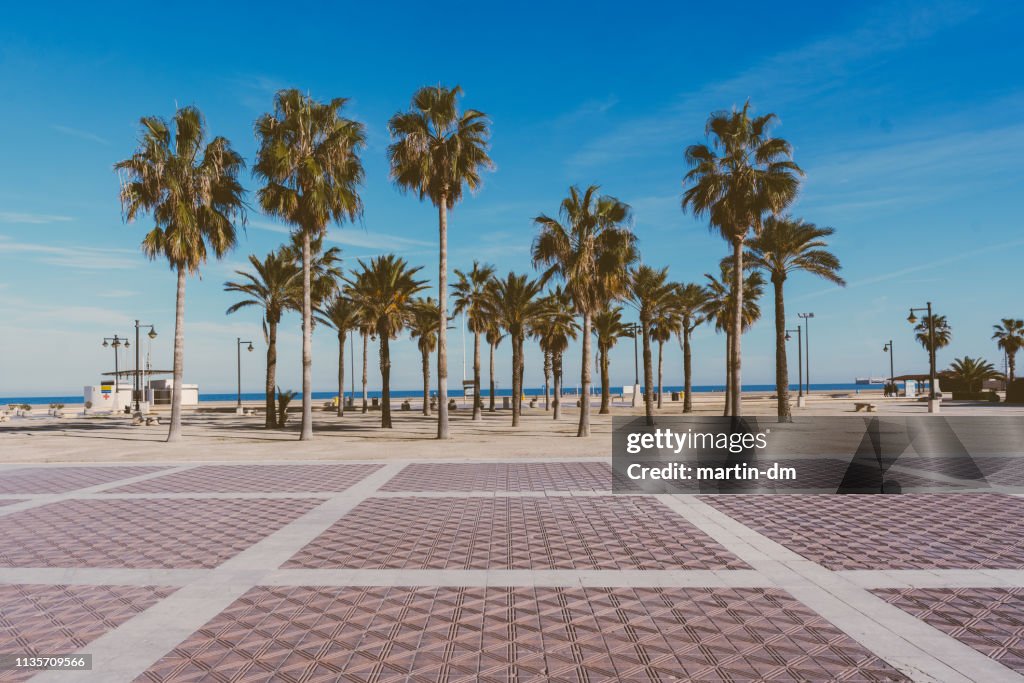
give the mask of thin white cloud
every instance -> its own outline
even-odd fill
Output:
[[[325,240],[332,243],[353,247],[388,251],[388,252],[419,247],[433,246],[431,242],[383,233],[369,232],[359,228],[353,227],[346,229],[332,228],[328,230]],[[292,229],[277,224],[261,221],[249,221],[248,226],[258,229],[283,234],[290,234]]]
[[[24,212],[0,211],[0,223],[25,224],[45,224],[57,222],[64,222],[73,221],[72,217],[60,215]]]
[[[122,249],[104,249],[82,246],[64,247],[35,243],[17,242],[0,235],[0,258],[7,256],[30,258],[49,265],[67,268],[84,270],[133,269],[138,267],[142,260],[141,254],[132,250]]]
[[[52,125],[53,129],[63,134],[94,142],[105,145],[110,143],[108,140],[100,136],[90,132],[62,125]]]

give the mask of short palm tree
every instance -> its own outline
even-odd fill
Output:
[[[140,120],[142,130],[137,149],[131,157],[115,164],[114,169],[127,176],[121,187],[120,200],[126,222],[132,222],[142,214],[150,213],[155,225],[143,239],[142,250],[150,259],[165,258],[177,277],[173,372],[172,409],[167,442],[180,441],[184,346],[184,313],[186,276],[197,273],[211,252],[219,260],[234,247],[236,240],[236,222],[245,220],[243,189],[237,178],[245,163],[226,138],[217,136],[208,142],[204,119],[199,109],[190,106],[178,109],[170,123],[160,117],[145,117]]]
[[[495,351],[505,336],[499,322],[492,319],[488,324],[485,334],[486,340],[489,346],[489,412],[495,412],[496,407],[495,403],[496,399],[495,368]]]
[[[708,119],[704,133],[712,144],[690,145],[684,154],[689,170],[684,179],[685,190],[681,207],[697,216],[706,216],[711,224],[732,247],[732,290],[737,293],[733,300],[734,314],[731,319],[734,328],[729,332],[731,365],[731,415],[741,416],[741,325],[743,302],[744,245],[750,234],[759,235],[766,215],[781,213],[796,197],[803,172],[792,160],[792,147],[786,140],[769,136],[768,129],[778,119],[774,114],[752,117],[749,100],[740,110],[714,112]]]
[[[657,407],[660,411],[663,406],[663,352],[664,346],[680,328],[680,317],[674,306],[676,297],[674,291],[666,301],[665,305],[658,311],[652,324],[650,334],[652,340],[658,344],[657,373]]]
[[[955,360],[951,363],[950,368],[947,372],[952,378],[962,383],[967,387],[967,391],[973,393],[982,391],[984,381],[991,379],[1002,379],[1003,375],[996,370],[992,364],[981,358],[973,358],[966,356]]]
[[[708,301],[705,309],[708,319],[715,322],[716,331],[724,332],[726,336],[726,397],[724,415],[734,415],[735,404],[731,399],[735,386],[733,379],[732,357],[729,351],[734,348],[730,337],[735,326],[732,319],[735,314],[734,297],[732,291],[732,267],[728,259],[724,259],[720,265],[720,279],[705,273],[707,281]],[[742,334],[761,318],[761,310],[758,302],[764,291],[765,281],[759,270],[749,273],[743,281],[743,304],[740,328]]]
[[[683,354],[684,382],[684,398],[683,413],[692,413],[692,362],[691,335],[696,328],[707,320],[707,308],[709,300],[709,293],[707,289],[692,283],[680,284],[677,289],[673,306],[677,310],[679,317],[679,325],[677,333]]]
[[[548,408],[549,387],[548,378],[553,377],[554,390],[553,409],[553,416],[556,420],[560,418],[561,399],[563,388],[563,356],[568,347],[570,340],[576,339],[580,328],[574,319],[569,298],[559,287],[540,300],[540,311],[530,327],[530,331],[537,339],[544,357],[545,397],[545,410]]]
[[[374,257],[368,264],[359,259],[360,270],[345,279],[347,285],[345,295],[356,301],[373,333],[380,337],[380,367],[382,382],[382,428],[392,428],[390,403],[390,373],[391,367],[389,342],[396,337],[407,326],[414,295],[426,288],[426,281],[414,278],[421,267],[410,268],[405,260],[392,254]]]
[[[651,345],[653,327],[659,316],[671,302],[677,290],[677,284],[668,281],[668,268],[658,270],[646,265],[640,265],[632,271],[629,283],[629,300],[638,311],[642,337],[644,376],[644,394],[646,425],[654,425],[653,378],[653,365]]]
[[[929,363],[933,361],[938,349],[948,347],[952,340],[952,330],[945,315],[934,315],[924,315],[915,326],[915,338],[929,354]],[[929,331],[931,326],[934,331],[934,348],[930,348],[930,338]]]
[[[593,322],[593,331],[598,347],[599,364],[601,376],[601,406],[598,414],[609,414],[611,397],[609,367],[611,350],[620,338],[631,336],[629,329],[622,320],[622,307],[609,305],[594,315]]]
[[[465,313],[468,325],[473,334],[474,340],[473,365],[474,399],[472,420],[482,420],[482,415],[480,356],[480,336],[487,331],[489,323],[488,305],[489,286],[495,271],[493,266],[474,261],[472,269],[467,273],[455,269],[457,280],[453,287],[455,294],[454,314]]]
[[[1017,352],[1024,347],[1024,320],[1008,318],[1003,318],[1000,323],[994,326],[993,339],[997,340],[997,347],[1005,352],[1007,359],[1008,382],[1013,382],[1015,378],[1015,357]]]
[[[318,102],[294,89],[276,92],[273,112],[262,115],[254,124],[259,146],[254,173],[265,183],[258,193],[259,204],[263,211],[293,226],[301,242],[303,295],[302,302],[302,421],[300,440],[312,440],[312,332],[314,301],[311,241],[324,234],[329,223],[356,219],[362,214],[363,204],[358,192],[364,173],[359,154],[365,142],[364,125],[341,115],[346,99],[337,98],[325,103]]]
[[[417,346],[421,354],[421,363],[423,386],[423,402],[422,413],[426,416],[430,415],[429,393],[430,389],[430,354],[436,350],[437,342],[437,328],[439,321],[438,304],[432,297],[414,299],[410,308],[409,323],[410,333],[413,338],[417,340]]]
[[[784,292],[784,284],[789,274],[798,271],[807,272],[840,286],[845,286],[845,280],[837,274],[841,268],[839,260],[828,248],[826,239],[836,232],[832,227],[821,227],[798,218],[786,217],[777,218],[769,216],[763,223],[762,231],[749,242],[749,256],[751,264],[765,271],[773,282],[775,319],[777,416],[787,421],[791,415],[789,400],[789,380],[786,347],[786,322]]]
[[[336,331],[339,346],[338,361],[338,403],[336,413],[338,417],[344,417],[345,391],[345,346],[349,333],[359,329],[363,325],[360,308],[354,301],[340,293],[336,293],[318,308],[316,319],[323,324]]]
[[[484,113],[471,109],[459,112],[457,101],[462,92],[459,86],[450,89],[439,85],[420,88],[413,96],[411,110],[393,115],[388,125],[393,141],[388,150],[392,179],[401,190],[415,192],[421,200],[428,199],[438,208],[440,245],[438,291],[439,298],[438,353],[438,439],[449,438],[447,389],[447,212],[462,199],[464,188],[475,190],[481,185],[481,172],[494,166],[488,154],[489,122]]]
[[[538,298],[542,286],[540,281],[530,279],[526,276],[510,272],[505,279],[493,281],[492,290],[492,310],[496,319],[508,333],[512,347],[512,387],[513,427],[519,426],[520,421],[522,396],[523,360],[523,345],[525,337],[534,321],[542,312],[542,304]]]
[[[591,338],[593,316],[610,302],[625,295],[628,288],[628,269],[637,259],[636,238],[628,226],[631,219],[630,206],[613,197],[598,194],[600,187],[593,185],[582,191],[577,187],[570,187],[568,196],[560,203],[559,219],[542,214],[533,219],[540,231],[534,241],[532,253],[535,267],[545,267],[543,279],[556,277],[562,280],[578,315],[582,317],[582,350],[581,377],[582,397],[578,436],[590,436]]]
[[[262,325],[267,348],[265,389],[266,401],[265,428],[277,428],[277,411],[275,405],[277,350],[277,329],[284,311],[294,307],[301,298],[301,271],[289,256],[278,250],[269,253],[262,261],[251,254],[248,258],[253,271],[234,271],[242,279],[238,282],[225,282],[224,290],[239,293],[245,297],[227,309],[227,313],[231,314],[246,307],[255,306],[263,310]]]

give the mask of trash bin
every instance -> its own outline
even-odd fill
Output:
[[[672,393],[671,391],[671,400],[675,402],[680,400],[680,392],[673,391]]]
[[[502,397],[502,408],[505,409],[510,409],[511,407],[511,401],[510,397],[504,396],[506,397]]]

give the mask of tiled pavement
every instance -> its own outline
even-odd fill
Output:
[[[978,681],[1024,680],[1024,541],[1020,540],[1024,499],[1002,494],[887,496],[682,496],[610,495],[611,471],[605,462],[500,463],[285,463],[228,465],[0,467],[0,653],[93,654],[92,672],[43,672],[35,681],[316,681],[897,680]],[[0,672],[0,680],[24,680],[31,672]]]

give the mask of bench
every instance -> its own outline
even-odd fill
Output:
[[[854,402],[855,412],[859,412],[862,410],[866,410],[866,412],[874,412],[876,409],[876,405],[872,403],[866,402]]]

